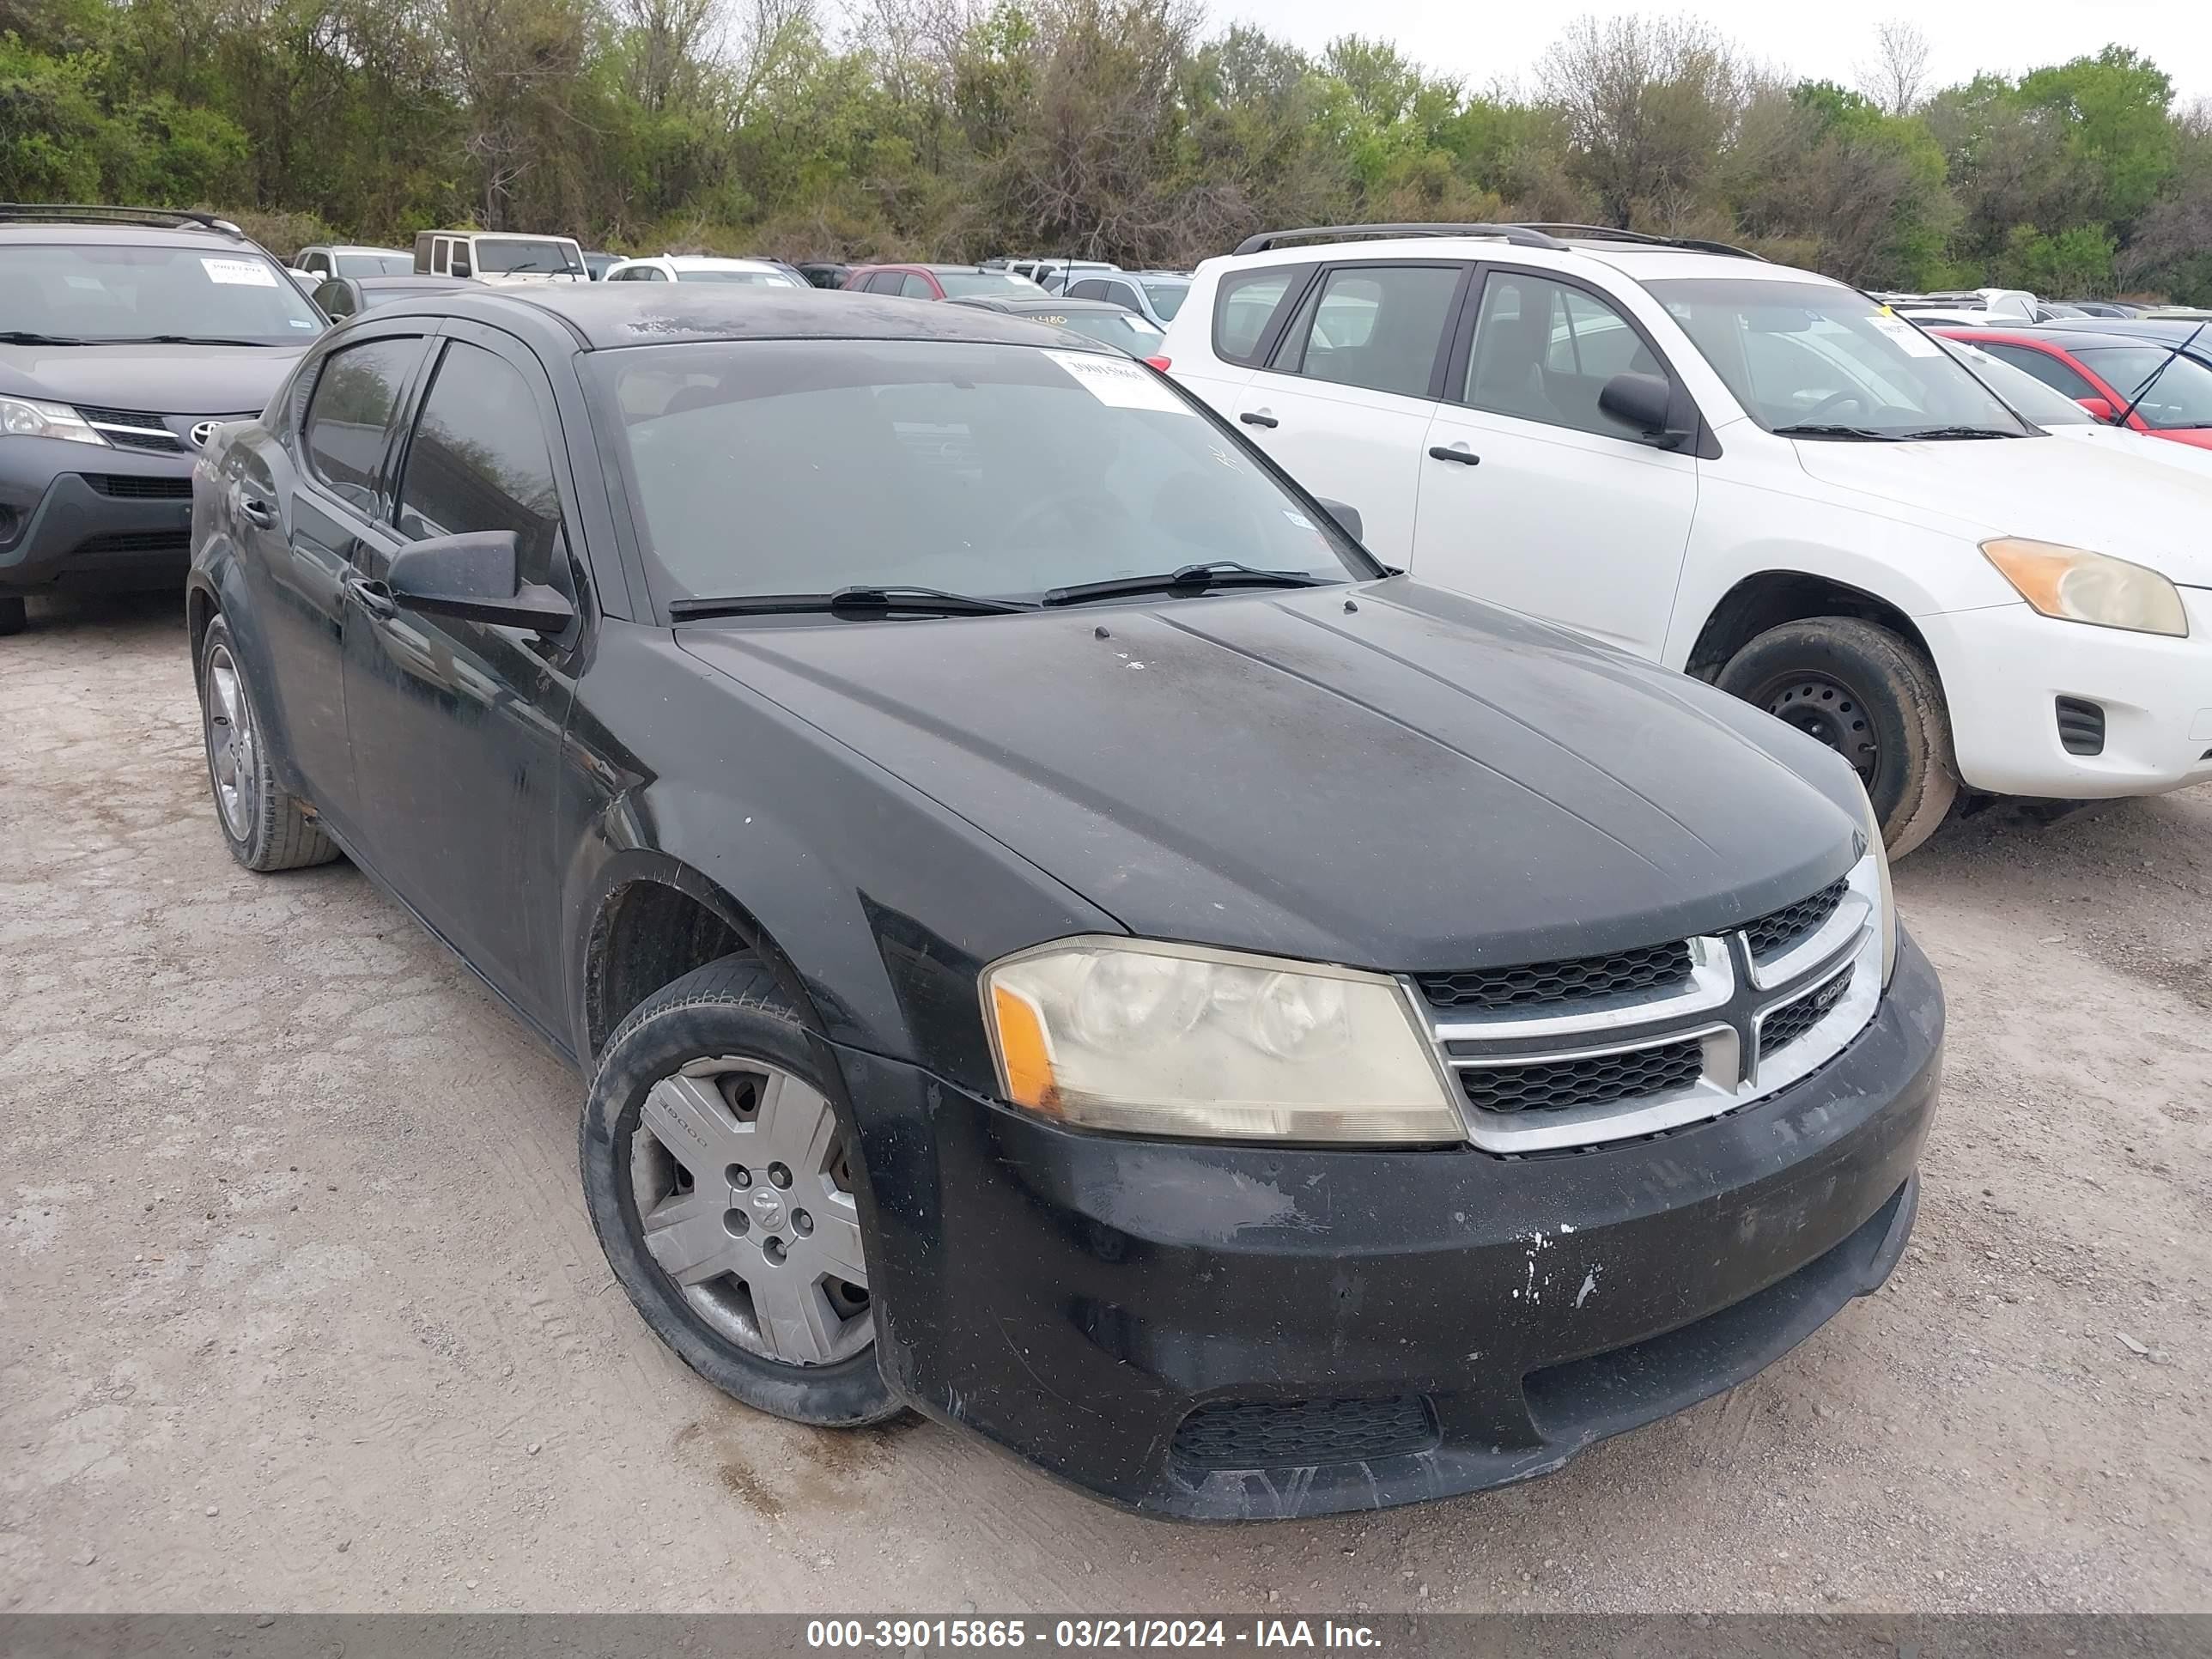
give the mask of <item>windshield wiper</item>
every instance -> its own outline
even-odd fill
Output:
[[[1796,423],[1771,428],[1775,436],[1841,439],[1866,441],[1896,441],[1896,434],[1863,427],[1815,423]]]
[[[1262,569],[1228,561],[1183,565],[1170,572],[1104,580],[1057,587],[1048,591],[1041,601],[1047,606],[1067,605],[1097,599],[1163,592],[1199,592],[1215,587],[1304,587],[1331,584],[1331,579],[1294,571]]]
[[[0,331],[0,343],[20,345],[80,346],[94,343],[82,338],[49,335],[33,331],[8,330]]]
[[[1015,613],[1036,608],[1020,602],[966,595],[921,586],[852,585],[829,592],[775,594],[688,599],[673,601],[669,607],[672,618],[680,622],[706,617],[757,615],[828,613],[970,616]]]
[[[2027,434],[1996,428],[1968,425],[1948,425],[1911,430],[1898,434],[1899,441],[1948,440],[1963,440],[1989,438],[2014,438]]]
[[[272,347],[279,343],[271,340],[234,337],[197,336],[168,333],[137,337],[104,337],[90,343],[114,345],[158,343],[257,347]]]

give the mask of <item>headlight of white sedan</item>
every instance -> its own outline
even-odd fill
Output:
[[[40,437],[106,447],[107,441],[74,409],[63,404],[13,398],[0,398],[0,434]]]
[[[1465,1138],[1425,1032],[1395,981],[1382,975],[1174,944],[1082,938],[1038,947],[995,963],[981,976],[983,1009],[1004,1099],[1071,1126],[1156,1136],[1346,1143],[1439,1144]]]
[[[2084,549],[2008,537],[1982,544],[1982,551],[2032,607],[2045,616],[2112,628],[2185,637],[2189,632],[2185,606],[2174,584],[2163,574],[2145,567]]]

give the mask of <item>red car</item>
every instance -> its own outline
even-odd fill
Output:
[[[2196,354],[2177,356],[2172,345],[2156,339],[2071,327],[2063,330],[1943,327],[1932,331],[1977,347],[2030,374],[2109,422],[2138,397],[2154,374],[2157,380],[2126,422],[2132,430],[2212,450],[2212,364]]]
[[[1010,271],[973,265],[939,264],[867,264],[855,268],[842,285],[845,290],[935,301],[975,297],[1036,297],[1044,292],[1035,283]]]

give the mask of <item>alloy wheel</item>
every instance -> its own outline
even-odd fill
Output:
[[[251,840],[259,794],[258,745],[251,714],[234,662],[226,647],[219,642],[210,651],[208,660],[205,719],[207,746],[218,807],[228,833],[234,841],[243,843]]]
[[[867,1279],[850,1170],[835,1114],[827,1097],[803,1079],[778,1067],[750,1059],[720,1057],[696,1060],[653,1085],[642,1104],[630,1148],[630,1177],[643,1243],[693,1310],[720,1334],[754,1354],[799,1367],[834,1364],[862,1351],[874,1338]]]

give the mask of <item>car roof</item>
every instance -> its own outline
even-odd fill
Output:
[[[2102,325],[2087,327],[2052,324],[2004,328],[1970,327],[1959,331],[1969,338],[1978,337],[2051,345],[2069,351],[2082,348],[2140,347],[2179,343],[2136,333],[2123,333],[2112,319],[2096,319]]]
[[[1290,244],[1230,258],[1237,268],[1263,264],[1297,264],[1339,261],[1349,256],[1364,259],[1487,259],[1572,271],[1581,259],[1607,266],[1638,282],[1720,276],[1740,280],[1809,283],[1839,288],[1849,287],[1816,272],[1747,256],[1667,246],[1568,236],[1555,248],[1509,243],[1498,235],[1425,235]]]
[[[714,268],[732,268],[769,271],[780,270],[779,263],[764,258],[683,254],[665,254],[658,256],[638,256],[617,260],[622,264],[662,264],[697,269]]]
[[[2212,352],[2212,322],[2189,319],[2118,319],[2100,318],[2051,325],[2052,337],[2077,338],[2089,333],[2105,337],[2106,341],[2140,344],[2144,343],[2177,344],[2185,342],[2201,328],[2204,331],[2197,343],[2208,352]]]
[[[441,276],[404,273],[356,277],[335,277],[327,280],[352,283],[362,287],[404,291],[441,292],[484,286],[472,279]]]
[[[41,245],[106,246],[123,245],[228,250],[260,253],[266,252],[248,239],[190,223],[170,226],[143,225],[105,222],[78,222],[12,218],[0,223],[0,241],[35,243]]]
[[[403,316],[416,307],[437,314],[465,318],[591,350],[648,344],[757,339],[923,340],[1066,346],[1075,337],[1064,331],[978,307],[813,288],[749,288],[714,285],[574,283],[506,288],[474,284],[437,301],[402,301],[378,311],[380,319]]]

